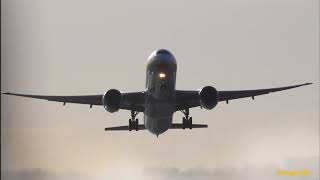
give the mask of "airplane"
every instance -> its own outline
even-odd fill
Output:
[[[313,83],[307,83],[290,86],[274,88],[250,90],[224,91],[219,91],[215,88],[211,86],[206,86],[199,90],[176,90],[176,81],[177,63],[175,58],[171,52],[165,49],[159,49],[152,52],[147,61],[146,74],[146,81],[145,90],[137,92],[122,92],[116,89],[110,89],[103,94],[95,95],[69,96],[54,96],[36,95],[20,94],[7,92],[2,94],[54,101],[61,102],[65,105],[67,103],[89,104],[91,109],[93,105],[103,106],[105,110],[111,113],[117,112],[119,109],[132,111],[128,126],[106,127],[105,131],[133,130],[137,131],[146,129],[153,134],[157,136],[165,132],[169,129],[178,129],[207,128],[208,126],[204,124],[193,124],[192,117],[189,116],[189,108],[200,107],[209,110],[214,108],[219,102],[224,101],[228,104],[229,101],[234,99],[250,97],[254,100],[254,96],[262,95],[270,93],[299,87],[312,84]],[[177,123],[172,123],[173,115],[177,111],[181,111],[184,115],[181,124]],[[136,117],[141,111],[144,115],[144,123],[141,125]]]

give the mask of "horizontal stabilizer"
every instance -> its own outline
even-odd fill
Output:
[[[175,124],[173,123],[169,129],[183,129],[183,124]],[[209,125],[201,124],[192,124],[192,128],[207,128],[208,126]]]
[[[129,131],[129,126],[119,126],[115,127],[111,127],[105,128],[105,131],[122,131],[124,130]],[[173,123],[169,129],[183,129],[183,124],[177,124]],[[192,128],[207,128],[208,126],[209,125],[199,124],[192,124]],[[142,124],[140,124],[138,128],[138,130],[144,130],[146,129],[144,125]],[[136,129],[132,129],[133,132]]]
[[[120,126],[116,127],[111,127],[105,128],[105,131],[118,131],[125,130],[129,131],[129,126]],[[138,127],[138,130],[145,130],[146,129],[144,125],[142,124],[141,123]],[[133,132],[135,129],[132,129]]]

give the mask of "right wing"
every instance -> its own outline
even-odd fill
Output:
[[[97,95],[92,95],[72,96],[55,96],[37,95],[21,94],[6,92],[8,93],[3,93],[3,94],[30,98],[41,99],[50,101],[63,102],[64,106],[67,103],[88,104],[92,107],[92,105],[103,105],[102,102],[103,94]],[[121,104],[120,109],[133,110],[141,112],[145,111],[144,110],[144,92],[139,92],[122,93],[122,100]]]
[[[102,105],[102,99],[103,95],[91,95],[73,96],[54,96],[38,95],[20,94],[7,92],[2,94],[17,96],[24,97],[39,99],[41,99],[51,101],[61,102],[66,103],[72,103],[85,104],[98,105]]]

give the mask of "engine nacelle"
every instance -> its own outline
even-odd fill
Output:
[[[113,89],[111,89],[107,91],[103,96],[102,102],[104,107],[107,111],[111,113],[116,112],[120,109],[121,102],[122,96],[121,92],[119,90]]]
[[[218,96],[218,92],[214,87],[210,86],[207,86],[203,88],[202,89],[199,93],[200,99],[200,103],[201,107],[202,107],[209,110],[214,108],[218,103],[219,99]]]

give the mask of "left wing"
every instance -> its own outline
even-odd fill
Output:
[[[255,96],[267,94],[274,92],[286,90],[312,84],[313,83],[304,83],[306,84],[301,84],[297,85],[282,87],[265,89],[249,90],[226,91],[218,91],[218,101],[225,101],[228,103],[229,100],[243,98],[250,97],[254,98]],[[199,94],[200,90],[196,91],[188,91],[176,90],[176,102],[175,107],[176,111],[200,106],[200,99]]]
[[[254,98],[254,96],[262,95],[267,94],[274,92],[286,90],[303,86],[313,84],[311,83],[304,83],[306,84],[302,84],[290,86],[275,88],[264,89],[250,90],[231,91],[219,91],[219,101],[227,101],[232,99],[236,99],[250,97]]]
[[[67,103],[88,104],[92,107],[92,105],[103,105],[102,102],[103,94],[97,95],[92,95],[72,96],[55,96],[37,95],[21,94],[7,92],[2,94],[17,96],[46,100],[50,101],[63,102],[63,106]],[[120,109],[133,110],[141,112],[144,110],[144,92],[131,92],[129,93],[122,93],[122,100],[121,104]]]

